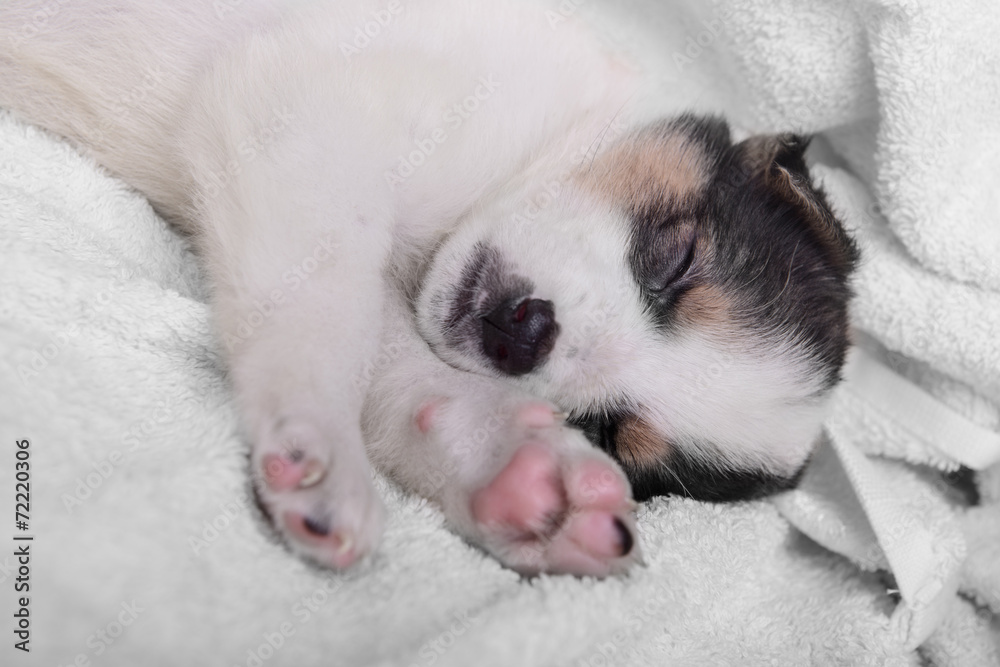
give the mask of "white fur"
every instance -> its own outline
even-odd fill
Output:
[[[305,512],[321,503],[364,552],[373,549],[381,529],[381,509],[370,482],[365,444],[372,459],[404,485],[441,502],[456,528],[476,540],[489,542],[468,520],[467,496],[509,456],[519,436],[491,436],[486,452],[462,446],[461,431],[471,429],[485,406],[510,403],[497,414],[508,435],[517,404],[536,396],[572,411],[626,399],[644,404],[657,426],[680,441],[707,437],[720,447],[702,455],[793,470],[805,458],[818,425],[818,408],[810,403],[783,412],[783,424],[759,419],[762,409],[789,401],[811,383],[770,350],[707,334],[664,343],[643,317],[643,304],[625,266],[626,228],[620,214],[597,205],[571,186],[565,175],[624,128],[648,117],[641,65],[607,50],[574,18],[517,2],[356,0],[277,7],[268,1],[139,3],[114,10],[96,0],[67,3],[21,3],[0,7],[0,103],[75,142],[148,197],[162,214],[193,233],[211,279],[216,326],[226,346],[256,464],[293,438],[330,470],[320,487],[296,495],[261,493],[274,512]],[[540,371],[515,380],[497,380],[481,362],[442,343],[435,297],[454,283],[474,243],[489,239],[535,283],[538,297],[555,301],[562,332],[549,361]],[[434,445],[413,430],[413,412],[431,398],[467,408],[446,410]],[[557,429],[546,434],[557,451],[601,458],[573,431]],[[389,16],[368,45],[353,48],[358,28]],[[415,294],[422,276],[415,320],[396,293]],[[430,484],[444,469],[458,475],[442,485]],[[475,111],[453,111],[468,98]],[[439,359],[482,376],[455,371]],[[415,334],[417,325],[436,357]]]
[[[800,398],[821,391],[821,382],[806,370],[806,362],[788,349],[775,348],[726,331],[706,332],[667,339],[650,322],[637,285],[627,269],[628,223],[621,214],[564,184],[560,194],[530,222],[505,212],[521,209],[517,201],[531,198],[518,189],[476,212],[438,253],[418,304],[418,323],[425,338],[445,361],[472,371],[491,373],[481,356],[448,347],[441,338],[439,296],[455,283],[473,244],[486,240],[502,251],[505,258],[537,285],[533,296],[553,301],[562,331],[547,362],[535,372],[510,380],[527,392],[544,397],[566,409],[581,413],[608,405],[644,406],[643,416],[672,441],[682,443],[707,462],[722,460],[745,467],[754,465],[786,474],[794,473],[811,450],[824,409],[821,401]],[[719,445],[703,451],[705,441]]]

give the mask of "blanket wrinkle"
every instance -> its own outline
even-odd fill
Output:
[[[337,575],[304,566],[273,538],[247,491],[247,455],[212,333],[204,278],[186,240],[155,215],[149,204],[70,146],[0,110],[0,430],[4,441],[31,440],[33,513],[39,548],[34,557],[33,650],[23,664],[70,664],[80,656],[104,665],[574,665],[1000,665],[1000,465],[987,465],[974,476],[982,503],[968,508],[953,501],[935,473],[961,462],[965,443],[909,430],[902,411],[874,409],[846,383],[833,404],[824,442],[798,489],[773,500],[718,506],[677,498],[656,498],[639,508],[638,530],[648,562],[621,579],[520,578],[448,532],[437,509],[378,479],[390,515],[381,550],[360,571]],[[945,4],[922,0],[717,0],[709,3],[595,2],[579,11],[616,14],[618,22],[655,35],[683,22],[702,51],[699,64],[716,72],[704,96],[749,132],[816,131],[835,154],[814,168],[838,214],[861,240],[865,256],[856,278],[852,317],[863,347],[877,363],[948,409],[949,422],[996,433],[1000,424],[1000,197],[995,186],[1000,169],[1000,6],[966,0]],[[141,610],[109,645],[95,639],[115,622],[124,604]],[[655,54],[669,82],[685,45]],[[13,488],[13,469],[0,465],[0,487]],[[13,613],[5,594],[0,613]]]
[[[1000,565],[981,566],[994,551],[988,538],[957,529],[962,512],[938,498],[931,506],[918,502],[932,497],[913,489],[891,510],[877,499],[895,476],[890,467],[866,465],[859,452],[947,470],[965,464],[980,470],[997,465],[1000,415],[1000,350],[995,333],[1000,330],[1000,213],[993,184],[998,174],[1000,79],[994,76],[1000,57],[995,41],[1000,15],[996,8],[967,3],[944,6],[920,1],[878,2],[856,0],[850,12],[828,13],[828,3],[782,4],[782,30],[767,32],[768,49],[803,54],[802,67],[786,68],[742,47],[762,40],[758,26],[773,9],[762,2],[742,3],[727,46],[748,77],[743,83],[761,110],[748,124],[760,130],[789,126],[821,131],[840,159],[814,169],[839,216],[858,238],[864,256],[854,282],[852,316],[862,347],[874,353],[853,369],[856,379],[876,367],[892,392],[887,396],[859,393],[848,368],[846,384],[840,388],[826,427],[840,464],[848,465],[850,484],[833,488],[826,483],[837,462],[821,455],[799,489],[776,502],[796,526],[864,567],[885,566],[904,581],[894,627],[910,647],[929,638],[942,645],[935,628],[951,612],[954,587],[974,598],[990,597],[991,575]],[[818,63],[799,45],[818,10],[832,20],[821,40],[858,44],[839,53],[828,49]],[[831,119],[828,104],[772,105],[774,91],[790,91],[787,100],[843,96],[854,109]],[[830,91],[830,69],[859,71],[846,90]],[[924,421],[893,393],[911,395],[918,391],[928,416]],[[974,509],[1000,520],[1000,506]],[[922,565],[916,565],[914,548],[927,554]],[[858,101],[875,99],[876,114]],[[939,632],[956,631],[957,626],[944,624]]]

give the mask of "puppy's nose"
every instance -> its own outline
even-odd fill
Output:
[[[541,364],[552,350],[559,331],[552,302],[539,299],[525,299],[506,302],[482,318],[482,337],[484,353],[500,371],[510,375],[519,375],[529,372]]]

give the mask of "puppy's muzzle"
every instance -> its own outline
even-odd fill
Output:
[[[543,363],[553,348],[560,329],[556,321],[552,302],[539,299],[509,300],[481,318],[483,352],[497,370],[509,375],[520,375],[531,371]]]

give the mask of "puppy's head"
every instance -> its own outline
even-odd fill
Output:
[[[572,421],[623,465],[638,499],[669,492],[716,500],[752,497],[793,485],[817,441],[827,398],[839,379],[848,343],[848,279],[857,257],[856,248],[810,180],[803,158],[806,143],[794,135],[758,136],[734,144],[723,121],[684,116],[645,127],[624,137],[569,177],[507,192],[473,215],[443,244],[426,275],[418,303],[418,322],[424,336],[442,359],[463,369],[502,376],[570,412]]]

